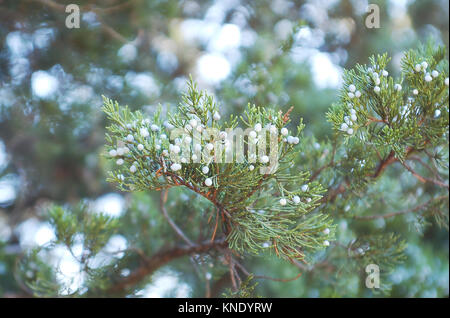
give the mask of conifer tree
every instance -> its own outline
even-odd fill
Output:
[[[338,100],[328,110],[327,119],[334,133],[324,142],[302,134],[304,125],[296,111],[249,104],[243,114],[232,114],[226,118],[212,96],[198,88],[191,79],[179,105],[163,114],[162,107],[151,118],[138,111],[133,111],[104,96],[103,110],[109,121],[104,157],[110,168],[108,181],[139,199],[131,202],[129,210],[123,217],[115,218],[91,213],[89,206],[81,204],[74,207],[52,206],[48,215],[56,230],[56,242],[31,252],[20,264],[23,281],[38,295],[68,294],[74,296],[116,296],[133,295],[159,269],[168,264],[196,272],[198,279],[219,284],[223,276],[231,279],[231,289],[226,296],[244,296],[254,289],[248,278],[287,281],[314,273],[313,279],[338,287],[353,279],[364,282],[368,263],[380,267],[382,292],[389,293],[388,276],[393,268],[405,259],[407,242],[393,230],[374,230],[369,223],[415,214],[420,222],[428,220],[448,229],[448,154],[449,86],[447,53],[443,47],[428,46],[406,52],[402,60],[402,74],[393,78],[388,71],[389,58],[387,54],[371,57],[369,65],[358,65],[346,72]],[[80,287],[74,290],[57,282],[54,271],[41,258],[57,244],[63,244],[71,250],[81,244],[83,252],[77,259],[83,264],[84,280]],[[299,273],[290,278],[272,277],[270,272],[254,273],[244,264],[261,255],[273,255],[290,264]],[[116,232],[128,238],[130,244],[127,249],[106,257],[108,241]],[[366,234],[346,240],[347,232],[340,226],[342,220],[354,227],[367,228]],[[427,188],[413,201],[409,195],[419,184]],[[159,192],[159,205],[144,195]],[[176,260],[189,259],[193,269],[187,269]],[[386,182],[391,184],[392,193],[384,192]],[[386,214],[372,214],[384,209]]]

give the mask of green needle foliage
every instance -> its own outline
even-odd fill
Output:
[[[386,221],[401,215],[414,215],[413,227],[424,226],[427,217],[432,216],[438,225],[448,227],[448,122],[449,118],[448,63],[446,50],[429,45],[421,49],[408,51],[402,58],[402,73],[396,79],[388,73],[389,59],[386,54],[370,58],[370,65],[359,65],[345,73],[343,86],[338,99],[326,115],[333,129],[333,136],[323,142],[302,134],[304,126],[300,119],[295,132],[287,130],[294,115],[291,108],[283,112],[274,108],[251,105],[238,117],[222,118],[219,106],[209,94],[199,90],[191,78],[176,111],[164,113],[160,109],[150,118],[139,111],[134,112],[105,97],[103,110],[109,120],[105,158],[110,162],[109,181],[123,191],[131,192],[131,204],[126,214],[117,219],[92,214],[87,207],[71,209],[52,207],[49,217],[56,230],[56,240],[46,250],[61,244],[72,250],[75,242],[81,243],[84,251],[80,259],[86,278],[82,287],[65,292],[73,296],[128,295],[145,286],[155,271],[173,261],[174,268],[187,268],[176,260],[188,255],[202,280],[209,275],[231,277],[233,289],[224,295],[243,297],[252,296],[256,285],[249,280],[270,277],[253,275],[240,263],[258,255],[274,255],[289,262],[307,276],[329,289],[328,296],[340,296],[355,283],[363,285],[366,277],[365,267],[370,264],[379,265],[382,283],[380,291],[389,293],[388,277],[399,263],[406,259],[407,242],[396,232],[397,223],[383,231],[373,227],[371,221]],[[61,293],[50,270],[30,271],[29,264],[38,264],[41,251],[33,251],[21,264],[24,273],[23,280],[39,295],[52,295]],[[104,252],[108,240],[115,232],[127,237],[131,248],[99,264],[97,256]],[[148,191],[160,191],[160,214],[152,199],[144,194]],[[348,223],[364,235],[355,236],[347,227]],[[419,193],[417,184],[425,185],[427,191]],[[388,207],[386,214],[372,214]],[[241,281],[239,273],[244,273],[248,278]]]
[[[259,127],[269,127],[277,133],[289,122],[289,114],[283,114],[279,111],[249,105],[244,114],[238,119],[232,115],[228,121],[220,120],[219,107],[207,93],[199,91],[191,80],[176,113],[168,113],[166,122],[161,117],[160,111],[151,119],[145,119],[140,112],[131,112],[105,97],[103,109],[112,123],[108,128],[109,155],[117,164],[117,168],[111,171],[109,181],[117,183],[122,191],[162,190],[177,186],[182,186],[206,198],[215,208],[209,216],[217,219],[211,225],[222,230],[230,247],[238,252],[258,254],[262,250],[269,250],[279,256],[288,259],[303,259],[306,252],[324,248],[334,234],[330,218],[326,215],[314,210],[318,206],[324,190],[318,182],[308,182],[309,171],[299,171],[294,165],[294,159],[298,151],[293,143],[289,143],[287,139],[295,141],[304,127],[300,122],[295,135],[285,136],[278,134],[275,147],[277,163],[273,167],[261,157],[266,156],[266,147],[253,158],[249,149],[255,145],[251,132]],[[242,135],[236,136],[237,141],[241,141],[246,155],[241,157],[237,154],[230,163],[222,162],[227,154],[239,149],[238,142],[233,143],[232,133],[239,125],[250,132],[247,138]],[[206,134],[210,127],[226,134],[227,138]],[[183,137],[172,140],[168,136],[177,129],[184,132]],[[182,153],[174,159],[181,160],[181,167],[170,157],[169,152]],[[196,138],[193,130],[200,130],[206,138]],[[265,141],[266,135],[259,134],[258,146]],[[178,148],[187,141],[188,145],[183,153]],[[208,149],[208,145],[217,145],[211,153]],[[186,163],[193,155],[198,161]],[[200,159],[200,147],[203,153]]]
[[[387,54],[370,58],[371,65],[367,66],[357,65],[355,70],[347,71],[344,77],[345,83],[340,96],[340,102],[334,105],[327,116],[335,131],[344,138],[350,153],[355,148],[360,155],[360,160],[367,163],[376,162],[377,157],[389,155],[389,160],[397,159],[403,162],[406,157],[412,152],[422,151],[427,148],[445,147],[448,143],[448,111],[448,60],[445,59],[446,53],[444,47],[433,50],[430,45],[419,51],[412,50],[406,53],[402,60],[402,73],[400,78],[391,77],[387,71],[389,59]],[[375,175],[380,172],[376,170]]]

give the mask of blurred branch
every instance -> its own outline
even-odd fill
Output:
[[[59,4],[51,0],[32,0],[30,1],[38,2],[56,11],[65,12],[65,5]]]
[[[413,156],[412,156],[408,159],[411,160],[417,161],[421,164],[431,172],[439,181],[443,181],[438,171],[434,165],[433,167],[429,165],[425,162],[419,157]]]
[[[448,199],[448,195],[443,195],[445,196],[440,196],[436,198],[433,198],[422,204],[412,209],[407,209],[399,211],[386,214],[377,215],[363,216],[357,216],[353,217],[356,219],[363,220],[371,220],[375,219],[384,218],[384,219],[401,215],[409,213],[414,213],[419,211],[429,206],[434,201],[440,201],[444,199]]]
[[[337,147],[337,143],[335,142],[334,141],[333,145],[331,158],[329,163],[324,165],[315,171],[311,177],[310,176],[309,182],[311,182],[315,180],[320,174],[323,170],[330,167],[334,167],[336,163],[335,162],[335,158]]]
[[[184,241],[190,246],[194,246],[194,244],[183,232],[173,221],[168,214],[165,204],[167,200],[168,191],[167,189],[165,190],[161,190],[160,197],[160,208],[161,212],[166,220],[179,237]]]
[[[97,13],[97,20],[100,22],[102,30],[112,38],[121,42],[125,44],[129,42],[129,41],[105,22],[99,15],[99,13],[110,13],[107,8],[103,9],[99,8],[94,8],[90,6],[80,8],[80,11],[92,11]],[[40,3],[50,8],[55,11],[66,13],[65,10],[66,6],[55,2],[52,0],[28,0]],[[118,11],[119,6],[126,7],[124,3],[123,5],[118,5],[114,7],[109,8],[109,10]],[[130,5],[132,1],[130,1],[125,4]]]
[[[375,172],[371,177],[374,179],[378,178],[387,167],[398,160],[395,156],[395,152],[392,150],[386,158],[380,161],[377,168]]]
[[[101,23],[103,31],[106,33],[111,37],[125,44],[129,42],[128,40],[115,30],[111,27],[101,18],[97,14],[97,18],[100,23]]]
[[[129,7],[140,0],[130,0],[119,4],[104,8],[99,7],[95,6],[95,7],[91,5],[87,5],[87,8],[92,11],[101,13],[106,14],[111,14],[120,11]]]
[[[413,174],[413,176],[417,178],[420,182],[425,183],[432,183],[438,186],[447,188],[448,189],[449,189],[449,185],[442,182],[441,181],[430,178],[424,177],[420,175],[404,162],[401,162],[401,163],[407,170]]]
[[[367,175],[372,179],[376,179],[381,176],[387,167],[397,162],[399,162],[409,171],[417,178],[424,183],[428,182],[433,183],[439,186],[449,188],[449,185],[434,179],[425,178],[419,175],[405,163],[400,161],[399,159],[395,157],[395,152],[392,150],[384,159],[380,160],[373,174]],[[338,185],[336,189],[330,189],[327,194],[319,201],[323,203],[331,201],[335,199],[338,195],[346,192],[348,187],[346,180]],[[411,154],[416,149],[409,147],[406,150],[405,160],[408,159]],[[320,168],[319,175],[322,170]]]
[[[226,255],[226,261],[228,262],[230,278],[232,285],[233,291],[236,292],[238,291],[238,285],[236,281],[235,264],[235,262],[231,254],[231,252],[228,248]]]
[[[143,264],[128,276],[105,291],[112,294],[120,293],[129,288],[137,284],[146,277],[154,272],[159,268],[174,260],[188,255],[205,253],[212,249],[223,247],[227,245],[225,239],[219,239],[212,242],[208,241],[188,247],[175,247],[171,249],[159,251],[151,257],[144,260],[144,264]]]

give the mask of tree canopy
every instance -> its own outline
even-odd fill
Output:
[[[67,27],[69,1],[43,0],[4,0],[0,2],[0,240],[0,297],[107,297],[111,296],[162,297],[448,297],[448,117],[448,2],[437,0],[399,2],[374,1],[380,12],[380,28],[367,28],[368,4],[363,1],[153,1],[135,0],[79,1],[80,27]],[[380,287],[367,287],[368,265],[376,265],[380,272]]]

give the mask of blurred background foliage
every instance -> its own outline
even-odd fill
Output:
[[[108,167],[102,155],[106,120],[100,109],[102,93],[122,104],[151,114],[160,103],[164,110],[176,106],[190,73],[203,89],[215,95],[224,114],[240,114],[249,102],[268,107],[275,106],[285,110],[294,105],[292,128],[303,117],[307,136],[314,136],[316,141],[325,142],[332,130],[325,118],[326,111],[336,99],[342,80],[342,70],[367,61],[370,55],[387,52],[393,57],[389,73],[398,74],[403,50],[416,47],[429,38],[448,47],[449,33],[449,3],[444,0],[370,1],[380,6],[381,29],[368,29],[364,24],[368,2],[355,0],[311,1],[266,0],[256,1],[234,0],[201,1],[115,0],[92,1],[32,0],[0,0],[0,297],[30,296],[29,287],[23,284],[22,275],[33,276],[33,268],[21,268],[21,256],[31,248],[46,246],[55,236],[55,229],[48,221],[49,206],[54,203],[82,210],[79,204],[119,220],[120,230],[106,239],[109,250],[116,251],[132,246],[151,252],[175,237],[164,222],[158,222],[158,193],[121,193],[105,181]],[[345,241],[371,230],[389,229],[401,235],[408,245],[406,261],[395,268],[389,279],[392,286],[391,297],[449,297],[448,232],[414,215],[361,225],[348,219],[349,208],[342,201],[329,209],[338,224],[338,239]],[[301,278],[291,282],[258,280],[256,294],[266,297],[362,297],[379,296],[365,287],[354,273],[333,276],[338,268],[325,268],[304,273]],[[205,284],[188,259],[181,259],[163,268],[139,286],[135,296],[205,296]],[[48,282],[69,281],[76,286],[80,271],[72,255],[59,246],[47,256],[59,268],[58,272],[45,271]],[[168,207],[176,220],[200,227],[204,220],[186,219],[176,213],[204,209],[203,203],[181,191],[172,191]],[[247,265],[253,272],[278,277],[294,277],[297,273],[295,268],[273,257],[252,258]],[[387,198],[397,193],[405,202],[427,190],[418,186],[407,190],[399,189],[394,172],[389,176],[381,177],[374,191]],[[65,27],[65,5],[76,2],[81,8],[81,26],[78,30]],[[211,263],[212,295],[220,296],[227,283],[220,268]],[[372,214],[382,214],[387,207],[379,202],[370,207]],[[336,255],[342,269],[348,266],[345,255]],[[127,258],[122,270],[138,259]],[[343,252],[332,248],[330,254]]]

